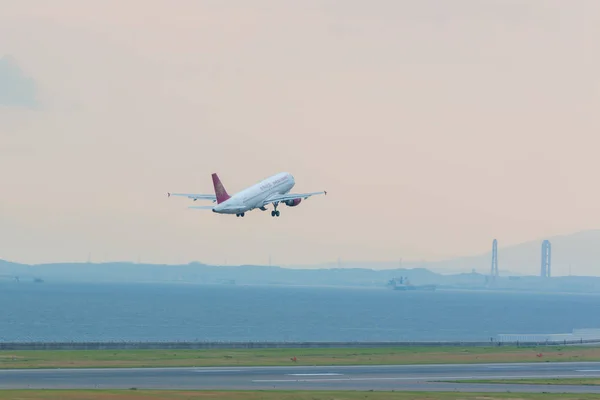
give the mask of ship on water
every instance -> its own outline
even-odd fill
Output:
[[[414,285],[409,281],[408,277],[401,277],[392,279],[388,282],[387,286],[391,287],[393,290],[408,291],[434,291],[437,289],[437,285]]]

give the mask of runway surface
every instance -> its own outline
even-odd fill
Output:
[[[567,386],[543,385],[449,383],[440,383],[434,381],[451,380],[478,379],[600,377],[600,362],[586,363],[478,364],[366,366],[309,367],[303,366],[275,367],[167,368],[87,369],[0,370],[0,389],[127,389],[131,388],[148,389],[259,390],[376,390],[421,391],[534,392],[600,393],[600,387],[571,385]]]

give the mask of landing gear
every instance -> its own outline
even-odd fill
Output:
[[[245,215],[245,213],[240,213],[235,215],[237,216],[235,217],[244,217]]]
[[[274,209],[271,213],[272,217],[278,217],[280,216],[280,212],[277,209],[277,205],[278,207],[279,202],[275,202],[273,203]]]

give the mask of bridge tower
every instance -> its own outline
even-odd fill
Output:
[[[494,280],[495,278],[499,276],[498,267],[497,243],[497,242],[496,238],[493,240],[492,249],[491,272],[491,279]]]
[[[542,277],[551,277],[551,244],[548,240],[544,240],[542,243],[541,272],[540,275]]]

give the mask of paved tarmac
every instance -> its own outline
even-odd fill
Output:
[[[314,367],[298,366],[272,367],[169,368],[75,369],[0,370],[0,389],[127,389],[131,388],[146,389],[258,390],[376,390],[421,391],[534,392],[600,393],[600,386],[576,386],[497,384],[443,383],[435,381],[448,380],[479,379],[600,377],[600,363],[588,363],[482,364],[359,366]]]

